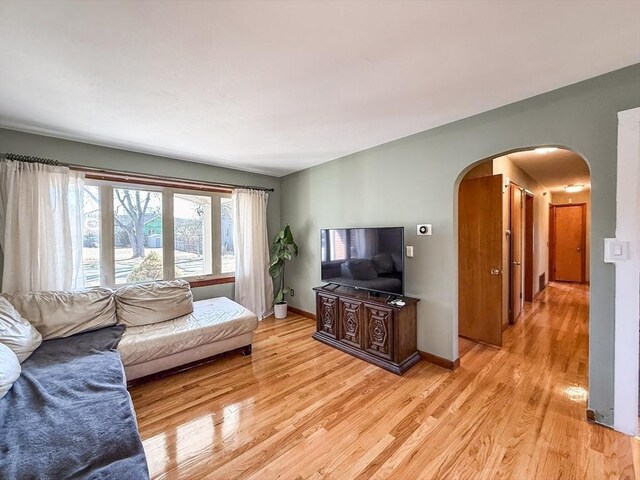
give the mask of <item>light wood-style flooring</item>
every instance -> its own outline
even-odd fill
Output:
[[[453,373],[423,360],[401,378],[311,339],[315,323],[296,314],[283,321],[265,319],[258,329],[252,357],[232,355],[182,373],[134,387],[131,391],[152,477],[178,479],[382,479],[634,479],[640,471],[640,441],[586,421],[588,329],[588,289],[580,285],[551,284],[526,311],[518,323],[506,331],[502,350],[476,344],[466,345],[460,368]]]

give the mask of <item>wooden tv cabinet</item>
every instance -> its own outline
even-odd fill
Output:
[[[312,338],[399,375],[421,360],[417,348],[416,317],[418,299],[404,296],[405,306],[397,306],[386,303],[387,295],[374,296],[364,291],[346,287],[328,288],[316,287],[316,310],[317,326]]]

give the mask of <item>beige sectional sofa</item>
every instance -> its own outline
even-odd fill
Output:
[[[258,322],[256,315],[225,297],[194,302],[188,282],[179,280],[129,285],[114,291],[102,287],[75,292],[38,292],[0,295],[0,389],[0,478],[87,478],[146,479],[149,474],[127,383],[163,371],[176,369],[226,351],[242,348],[249,354]]]
[[[222,297],[193,302],[193,311],[184,315],[157,323],[137,326],[127,326],[118,348],[121,355],[128,381],[151,375],[155,373],[174,369],[180,366],[187,365],[224,352],[242,348],[242,354],[250,354],[254,331],[258,324],[257,316],[247,309],[227,298]]]
[[[126,285],[114,291],[106,288],[95,288],[77,292],[37,292],[2,294],[42,335],[43,339],[68,337],[74,334],[123,323],[126,327],[118,347],[128,382],[196,362],[221,353],[241,348],[243,354],[250,354],[254,331],[258,325],[257,315],[227,298],[215,298],[194,302],[189,283],[183,280],[175,280]]]

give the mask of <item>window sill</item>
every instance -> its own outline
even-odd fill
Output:
[[[200,287],[214,285],[233,283],[235,282],[235,276],[228,276],[226,277],[221,277],[199,280],[192,280],[186,279],[189,283],[192,288],[196,287]]]

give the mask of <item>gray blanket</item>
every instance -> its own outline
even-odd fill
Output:
[[[116,326],[59,339],[46,341],[23,363],[21,376],[4,398],[0,399],[0,479],[104,479],[133,480],[149,478],[146,461],[129,395],[125,385],[124,373],[116,347],[124,330],[124,326]]]

